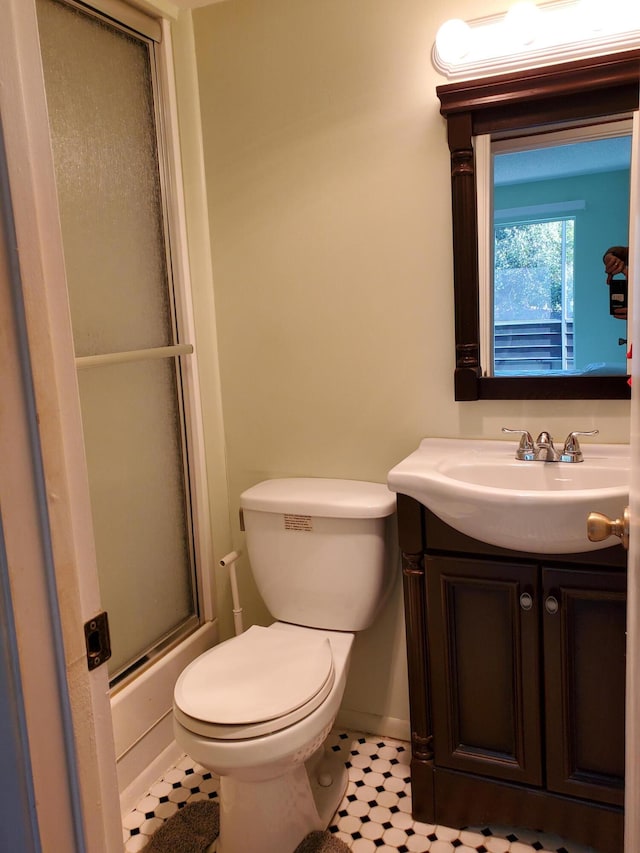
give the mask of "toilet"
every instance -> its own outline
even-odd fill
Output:
[[[355,633],[370,627],[388,594],[394,574],[388,541],[396,497],[385,485],[357,481],[311,478],[289,478],[264,481],[241,493],[240,502],[246,536],[246,546],[256,584],[275,621],[270,627],[255,626],[198,656],[179,676],[174,693],[174,730],[176,741],[188,755],[220,778],[220,831],[215,853],[292,853],[307,834],[327,827],[346,791],[347,773],[343,758],[323,746],[336,718],[344,692]]]

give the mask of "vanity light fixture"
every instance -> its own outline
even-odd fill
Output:
[[[506,13],[470,20],[452,19],[445,22],[438,31],[432,54],[434,67],[449,79],[473,78],[603,54],[610,54],[638,47],[640,43],[640,4],[635,0],[560,0],[537,4],[530,0],[517,0]]]

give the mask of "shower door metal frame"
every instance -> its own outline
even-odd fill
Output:
[[[193,340],[193,326],[190,315],[189,283],[186,265],[179,264],[180,253],[185,251],[182,218],[178,210],[180,191],[176,178],[175,153],[171,151],[171,134],[166,130],[170,123],[168,98],[170,70],[166,66],[167,54],[159,49],[166,26],[129,7],[132,16],[119,20],[122,3],[116,7],[108,0],[90,0],[86,3],[79,0],[55,0],[64,5],[73,7],[138,40],[148,47],[159,175],[160,199],[171,326],[174,343],[168,346],[76,357],[76,366],[79,371],[111,364],[123,364],[156,359],[174,359],[177,390],[177,401],[180,425],[187,539],[191,571],[192,615],[141,651],[137,658],[111,673],[110,682],[113,690],[117,691],[150,666],[163,654],[173,648],[213,616],[207,568],[208,543],[210,535],[207,523],[198,507],[208,505],[192,494],[197,489],[202,494],[204,487],[202,481],[194,485],[198,465],[204,470],[204,462],[199,431],[199,393],[193,344],[181,339],[182,329]]]

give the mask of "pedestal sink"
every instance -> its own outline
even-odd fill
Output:
[[[576,463],[519,461],[515,459],[516,443],[500,440],[424,439],[417,450],[393,468],[387,477],[390,490],[415,498],[451,527],[477,540],[512,550],[547,554],[577,553],[605,548],[617,543],[613,538],[597,542],[588,541],[586,523],[588,514],[593,511],[615,518],[621,516],[628,502],[630,469],[629,445],[591,444],[583,443],[584,461]]]

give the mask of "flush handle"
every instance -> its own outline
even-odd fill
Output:
[[[592,512],[588,515],[587,522],[587,534],[589,541],[596,542],[602,541],[612,536],[619,537],[624,548],[628,551],[630,522],[629,515],[629,508],[627,505],[624,510],[622,518],[612,520],[607,516],[598,512]]]

